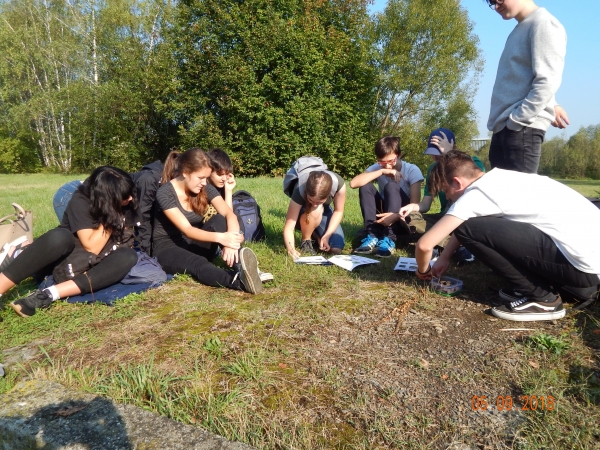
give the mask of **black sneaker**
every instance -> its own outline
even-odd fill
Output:
[[[51,305],[52,301],[52,298],[46,290],[40,290],[38,289],[26,297],[15,301],[10,304],[11,306],[19,316],[27,318],[35,314],[37,308],[45,308]]]
[[[313,246],[313,241],[311,240],[302,240],[300,247],[300,253],[303,255],[314,256],[317,254]]]
[[[241,270],[239,274],[241,284],[244,290],[252,294],[257,294],[261,292],[263,287],[261,279],[259,274],[257,257],[250,248],[245,247],[240,250],[239,257],[241,266]]]
[[[473,262],[475,259],[474,255],[470,252],[463,246],[462,246],[457,249],[453,255],[453,256],[457,261],[458,264],[467,264]]]
[[[518,300],[502,306],[492,308],[492,314],[497,317],[502,319],[514,321],[536,321],[561,319],[566,316],[566,311],[563,307],[562,300],[557,296],[554,301],[549,302],[529,300],[526,296]]]
[[[498,291],[499,297],[504,300],[508,302],[515,302],[521,300],[524,296],[521,292],[515,289],[511,289],[503,288]]]

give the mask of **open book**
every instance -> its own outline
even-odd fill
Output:
[[[417,268],[417,263],[415,258],[400,257],[394,269],[396,271],[401,271],[416,272]],[[437,260],[436,257],[429,262],[432,267]]]
[[[335,255],[328,259],[327,259],[322,256],[301,257],[293,261],[299,264],[322,265],[336,265],[350,271],[359,266],[363,265],[380,263],[380,261],[355,255]]]

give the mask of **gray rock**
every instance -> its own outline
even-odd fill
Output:
[[[0,450],[22,450],[36,448],[47,450],[61,449],[78,450],[90,449],[101,450],[142,449],[148,450],[153,449],[176,450],[183,449],[212,450],[244,450],[252,448],[244,444],[231,442],[219,436],[193,426],[183,424],[130,405],[119,405],[108,399],[69,390],[56,383],[39,380],[33,380],[20,383],[8,393],[0,396]]]

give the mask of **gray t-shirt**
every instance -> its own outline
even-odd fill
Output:
[[[204,222],[204,217],[192,211],[188,211],[184,209],[179,201],[176,191],[172,183],[169,182],[162,185],[158,190],[156,196],[156,210],[154,224],[153,239],[156,246],[162,241],[168,239],[177,242],[187,241],[181,232],[166,216],[164,211],[169,209],[178,208],[187,219],[192,226],[200,228]],[[214,186],[207,184],[204,188],[209,203],[220,194]]]

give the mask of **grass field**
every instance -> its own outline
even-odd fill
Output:
[[[182,275],[159,288],[123,299],[113,307],[58,303],[28,319],[18,318],[7,304],[34,287],[28,280],[0,298],[0,363],[4,358],[2,350],[35,342],[40,351],[38,358],[10,368],[0,382],[0,394],[26,376],[51,379],[79,389],[129,403],[264,449],[329,449],[463,448],[582,449],[600,448],[600,309],[597,305],[559,321],[521,324],[500,321],[490,316],[488,309],[497,299],[494,292],[503,283],[479,263],[450,269],[449,275],[462,279],[466,287],[458,297],[447,298],[434,294],[412,276],[393,272],[396,257],[351,272],[335,267],[297,266],[285,255],[281,235],[288,200],[281,191],[282,179],[239,179],[237,188],[251,191],[261,206],[268,241],[250,245],[258,255],[261,270],[272,272],[276,279],[258,296],[202,286]],[[80,176],[40,175],[0,176],[0,215],[9,214],[13,200],[34,212],[34,234],[38,236],[57,224],[50,201],[58,186]],[[343,227],[348,239],[362,226],[357,191],[349,191]],[[600,181],[560,180],[588,196],[600,196]],[[512,409],[502,408],[509,396],[514,402]],[[413,255],[410,245],[396,254]],[[548,398],[553,397],[553,409],[548,410]],[[483,395],[490,406],[483,412]],[[544,397],[546,407],[540,407],[539,397]]]

